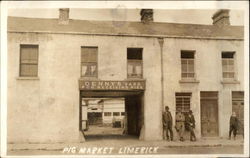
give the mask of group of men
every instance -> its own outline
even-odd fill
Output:
[[[190,141],[196,141],[196,137],[194,132],[195,126],[195,120],[191,109],[185,116],[183,112],[181,112],[181,109],[177,109],[176,117],[176,121],[175,128],[179,136],[179,139],[180,141],[184,141],[184,137],[183,137],[185,130],[189,131],[190,133]],[[165,107],[165,111],[163,114],[163,118],[164,136],[165,137],[169,140],[173,141],[173,132],[172,128],[173,122],[172,116],[168,106]],[[235,140],[237,133],[237,131],[239,127],[239,123],[240,123],[237,117],[235,112],[233,112],[231,117],[230,118],[230,124],[229,135],[229,139],[231,139],[231,136],[232,132],[234,136],[234,140]],[[170,136],[169,138],[169,134],[170,132]]]
[[[176,117],[176,121],[175,128],[179,136],[179,140],[182,141],[184,141],[184,137],[183,137],[185,129],[189,131],[190,133],[190,141],[196,141],[196,137],[194,132],[195,124],[195,120],[193,114],[191,110],[189,110],[188,114],[185,116],[183,112],[181,112],[181,109],[177,109]],[[173,122],[172,116],[168,106],[165,107],[165,111],[163,114],[163,122],[164,130],[167,140],[169,140],[173,141],[173,132],[172,128]],[[169,138],[169,134],[170,132],[170,136]]]

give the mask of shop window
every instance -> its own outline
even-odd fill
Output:
[[[22,77],[37,77],[38,75],[38,45],[20,45],[20,74],[18,74]]]
[[[186,114],[189,112],[190,108],[191,97],[191,93],[177,93],[175,94],[176,100],[176,111],[180,110],[182,112]]]
[[[234,79],[235,77],[234,62],[234,54],[236,53],[232,52],[222,52],[222,71],[223,79]]]
[[[194,51],[181,51],[181,75],[182,79],[193,79],[195,78],[195,74],[194,63],[195,63],[194,56]]]
[[[118,112],[113,112],[113,116],[120,116],[120,113]]]
[[[111,116],[112,113],[110,112],[104,112],[104,116]]]
[[[142,78],[142,48],[128,48],[127,51],[127,68],[128,78]]]
[[[81,50],[81,76],[84,77],[97,77],[97,56],[98,48],[96,47],[82,47]]]

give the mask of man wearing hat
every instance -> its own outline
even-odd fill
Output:
[[[168,132],[170,133],[170,137],[171,141],[173,141],[173,137],[172,124],[172,116],[169,110],[169,108],[167,105],[165,108],[165,112],[163,114],[163,124],[164,130],[166,134],[167,140],[169,140],[169,137]]]
[[[194,132],[195,124],[195,120],[193,115],[192,110],[189,110],[188,116],[187,116],[186,120],[186,124],[188,131],[189,129],[190,135],[190,141],[196,141],[196,137]]]

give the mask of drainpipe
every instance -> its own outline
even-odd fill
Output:
[[[162,120],[162,116],[164,105],[164,78],[163,63],[163,49],[164,39],[162,38],[158,38],[159,46],[160,44],[161,62],[161,83],[162,87],[161,92],[161,105],[162,107],[160,108],[161,120]],[[163,136],[164,132],[163,134],[163,128],[162,121],[160,123],[162,130],[162,138],[164,138]]]

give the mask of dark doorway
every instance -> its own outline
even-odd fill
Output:
[[[138,139],[140,135],[140,131],[142,127],[143,121],[143,91],[81,91],[80,96],[80,111],[79,126],[84,135],[86,140],[99,139],[99,138],[103,139],[120,138],[124,139],[125,138],[131,138],[131,136]],[[123,98],[124,102],[124,111],[105,111],[105,100],[115,100]],[[86,112],[90,106],[89,105],[90,100],[94,100],[92,99],[97,99],[102,109],[97,107],[96,112],[91,113],[89,112],[86,118]],[[99,130],[91,133],[91,128],[97,129],[97,125]],[[113,118],[111,122],[107,120],[109,116]],[[110,124],[107,124],[108,121]]]
[[[204,137],[217,137],[218,135],[218,93],[216,92],[201,92],[200,96],[201,96],[201,117],[201,135]]]

